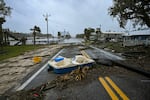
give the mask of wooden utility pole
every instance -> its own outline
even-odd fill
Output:
[[[3,34],[2,29],[2,25],[5,21],[6,20],[2,17],[0,17],[0,46],[4,45],[3,44]]]
[[[49,45],[49,40],[48,27],[48,17],[52,15],[45,14],[47,15],[43,15],[45,19],[47,28],[47,41]]]

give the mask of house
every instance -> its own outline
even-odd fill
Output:
[[[89,39],[91,41],[98,41],[96,40],[101,41],[103,42],[104,41],[108,41],[112,42],[110,41],[115,42],[122,41],[122,36],[126,33],[120,32],[103,32],[102,33],[101,28],[95,28],[97,29],[92,28],[89,28],[85,29],[85,34],[86,32],[85,36],[88,37],[89,36],[88,40]]]
[[[89,38],[91,41],[99,40],[100,41],[106,41],[115,42],[122,41],[123,38],[121,37],[126,33],[118,32],[101,32],[97,33],[95,32],[91,32]]]
[[[123,38],[123,46],[132,46],[143,45],[147,46],[150,45],[150,30],[145,30],[147,31],[143,30],[145,31],[142,30],[141,31],[135,32],[130,33],[130,35],[128,34],[129,35],[124,35]]]
[[[108,41],[117,42],[118,41],[122,41],[122,36],[126,33],[118,32],[102,32],[99,36],[99,40]]]

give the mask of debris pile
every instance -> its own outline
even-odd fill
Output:
[[[78,69],[74,70],[70,73],[59,76],[54,80],[50,82],[48,82],[39,86],[40,87],[36,87],[36,88],[25,91],[25,90],[15,92],[15,93],[8,94],[6,95],[5,93],[4,97],[6,97],[6,100],[8,99],[9,100],[43,100],[45,95],[44,92],[51,89],[57,87],[55,88],[64,89],[68,84],[68,83],[76,81],[80,81],[84,78],[85,78],[86,75],[88,70],[89,70],[89,67],[84,67],[82,68],[78,67]]]
[[[80,81],[84,78],[85,78],[86,75],[88,70],[89,70],[89,67],[82,67],[84,68],[78,67],[78,69],[74,70],[71,72],[67,74],[61,75],[63,76],[59,76],[54,80],[52,81],[47,83],[45,89],[46,90],[50,89],[54,87],[56,87],[60,89],[62,89],[66,87],[68,83],[76,81]]]
[[[70,75],[71,76],[77,81],[79,81],[83,79],[86,75],[86,74],[89,69],[89,67],[85,67],[81,68],[79,67],[78,69],[71,72]]]

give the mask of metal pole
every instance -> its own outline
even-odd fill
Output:
[[[53,34],[53,42],[54,40],[54,30],[52,34]]]
[[[64,40],[65,38],[66,32],[64,28]]]
[[[47,17],[47,39],[49,45],[49,39],[48,28],[48,14]]]

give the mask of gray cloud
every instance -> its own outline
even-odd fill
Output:
[[[11,17],[9,18],[8,16],[7,21],[4,25],[4,27],[9,28],[12,30],[15,30],[19,32],[30,32],[30,30],[29,29],[36,25],[40,26],[43,33],[46,33],[46,24],[43,15],[47,13],[52,14],[49,18],[49,31],[50,33],[55,32],[55,36],[57,33],[57,31],[62,31],[65,29],[69,31],[74,35],[77,33],[82,33],[85,27],[95,27],[93,28],[99,27],[100,23],[102,26],[102,31],[109,30],[120,31],[123,29],[120,29],[118,24],[116,20],[112,20],[112,19],[108,14],[108,9],[112,4],[112,0],[6,0],[7,5],[11,6],[13,8]]]

